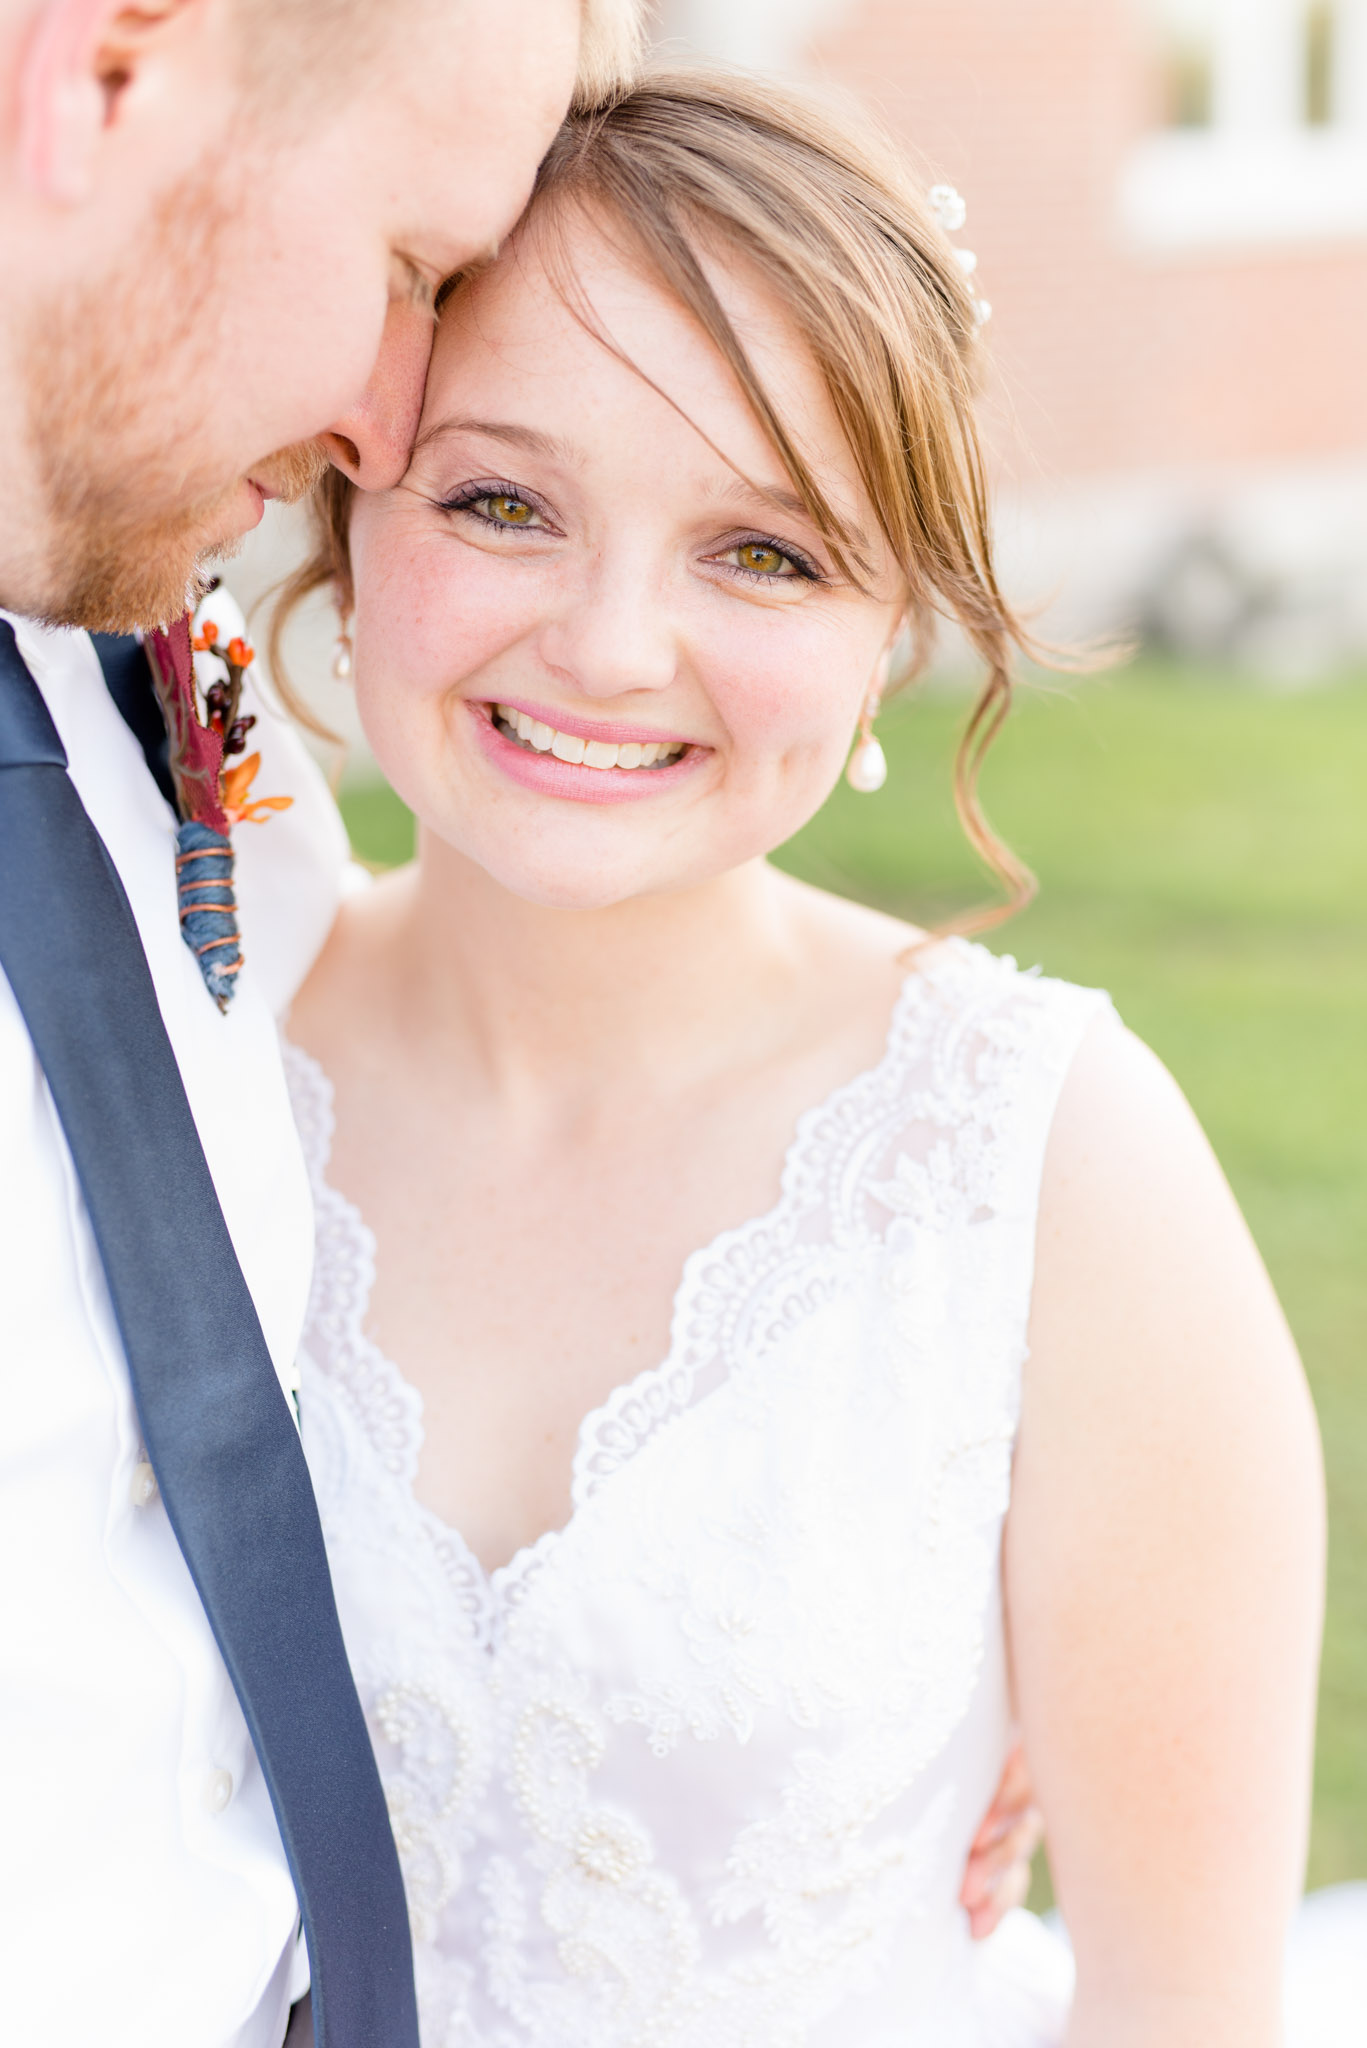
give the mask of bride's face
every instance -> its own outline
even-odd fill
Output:
[[[858,531],[876,571],[871,592],[843,578],[723,361],[681,308],[585,227],[574,231],[573,260],[596,321],[628,360],[620,360],[568,310],[525,238],[447,308],[439,331],[413,464],[399,489],[359,499],[352,528],[357,695],[363,724],[384,772],[427,829],[521,897],[585,909],[698,884],[780,845],[820,806],[833,784],[905,601],[818,372],[772,298],[741,269],[714,264],[712,279],[771,396],[838,513]]]

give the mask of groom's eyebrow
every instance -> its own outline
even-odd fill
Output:
[[[441,438],[455,434],[472,435],[493,440],[570,465],[577,465],[580,458],[571,443],[523,424],[461,417],[438,422],[424,431],[415,444],[415,454]]]

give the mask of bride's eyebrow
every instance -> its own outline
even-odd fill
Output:
[[[454,435],[481,437],[577,467],[581,458],[571,443],[520,423],[492,421],[460,417],[434,423],[419,435],[414,447],[415,455],[440,439]]]
[[[735,475],[715,477],[707,492],[708,499],[720,508],[740,508],[747,505],[760,504],[800,519],[809,526],[815,524],[811,513],[799,494],[791,487],[778,484],[765,484]],[[843,525],[847,543],[857,551],[868,551],[869,539],[859,526],[846,518]]]

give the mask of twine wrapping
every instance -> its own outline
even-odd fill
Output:
[[[229,838],[193,818],[180,825],[177,835],[177,878],[180,923],[184,941],[197,958],[204,981],[220,1010],[226,1012],[242,963],[233,886],[233,854]]]

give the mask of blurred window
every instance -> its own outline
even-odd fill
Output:
[[[1326,126],[1335,118],[1336,7],[1331,4],[1312,4],[1307,8],[1304,27],[1305,98],[1304,119],[1309,126]]]
[[[1159,54],[1163,106],[1167,125],[1176,128],[1205,128],[1214,120],[1216,25],[1214,0],[1166,0],[1159,17]]]
[[[1155,131],[1143,139],[1124,168],[1120,195],[1122,220],[1132,238],[1161,251],[1367,237],[1367,0],[1146,0],[1153,28],[1153,50],[1161,86]]]
[[[808,43],[820,30],[850,8],[851,0],[730,0],[656,0],[653,9],[655,42],[677,55],[682,48],[730,63],[767,72],[782,72],[802,69]]]

